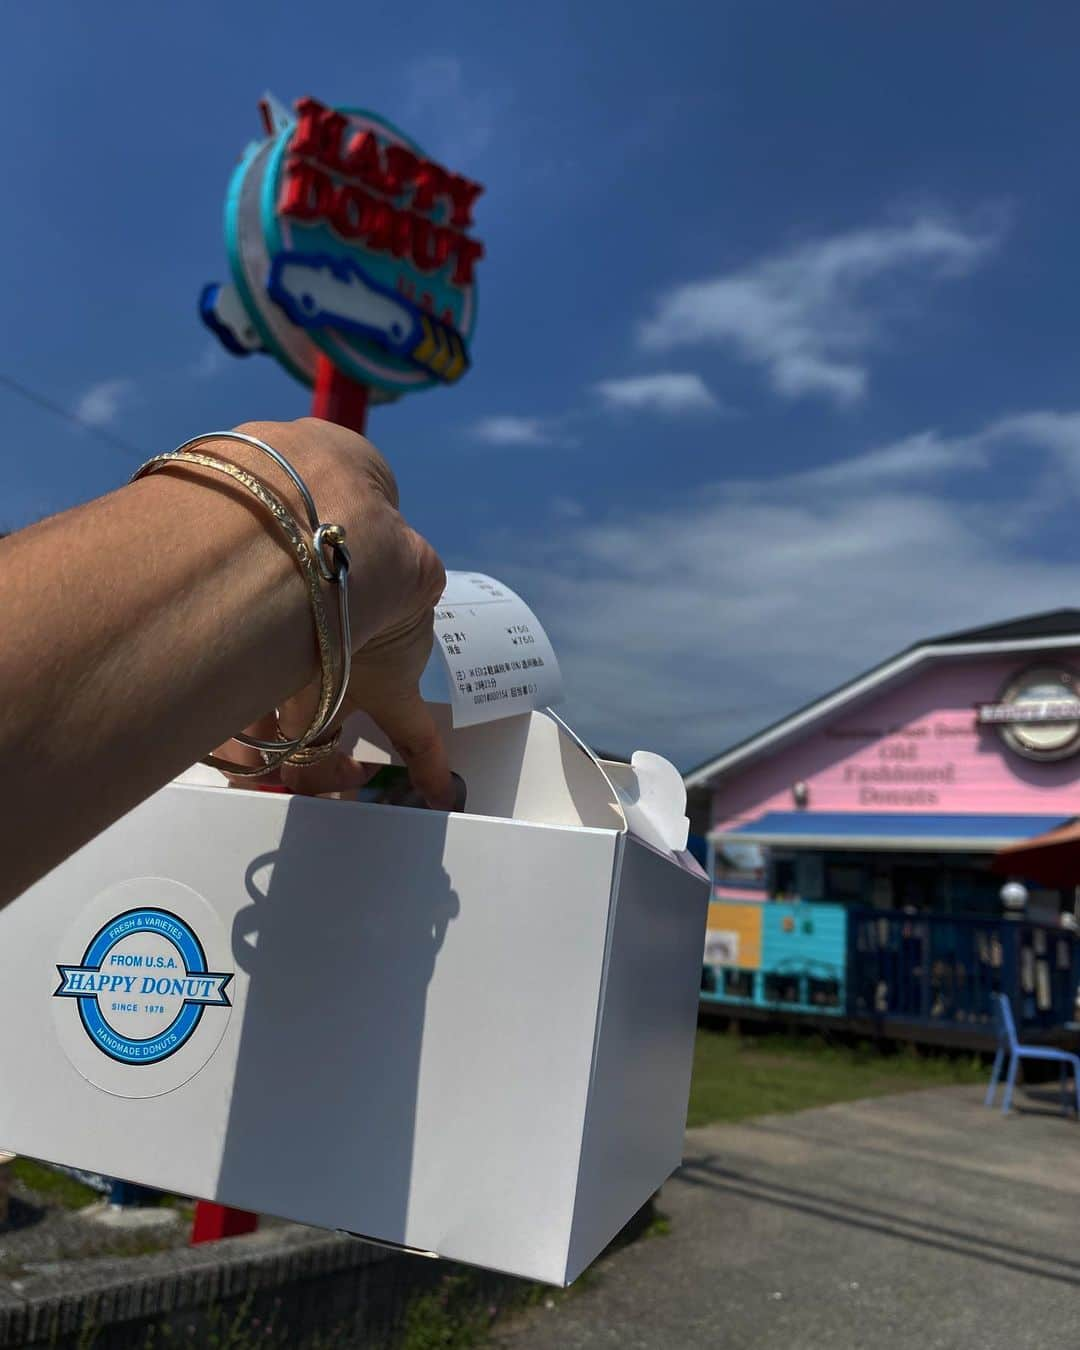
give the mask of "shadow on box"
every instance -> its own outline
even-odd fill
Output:
[[[324,1192],[332,1176],[353,1213],[364,1218],[364,1232],[403,1243],[408,1202],[427,989],[448,928],[461,908],[443,864],[447,817],[430,811],[388,809],[377,825],[384,847],[372,856],[369,830],[343,831],[338,810],[314,800],[291,798],[279,847],[250,861],[244,878],[250,904],[235,914],[231,943],[234,960],[249,978],[233,1091],[219,1173],[220,1194],[231,1204],[258,1209],[268,1166],[273,1168],[279,1211],[301,1219],[309,1212],[311,1184]],[[405,869],[429,880],[421,887],[401,886]]]

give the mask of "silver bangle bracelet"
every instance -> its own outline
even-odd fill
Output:
[[[200,434],[186,441],[169,453],[154,457],[132,474],[132,481],[180,456],[210,442],[231,441],[250,446],[270,458],[288,477],[302,499],[312,537],[312,551],[318,571],[324,580],[337,588],[341,657],[337,685],[323,718],[298,738],[266,741],[237,732],[231,739],[260,752],[268,770],[277,766],[294,752],[313,745],[331,727],[343,704],[351,674],[351,629],[348,588],[348,577],[351,559],[345,540],[344,526],[320,522],[314,501],[307,485],[288,460],[276,449],[256,437],[235,430]]]

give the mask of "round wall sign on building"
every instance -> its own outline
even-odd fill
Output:
[[[975,705],[978,725],[995,727],[1004,743],[1019,755],[1032,760],[1047,761],[1060,760],[1080,752],[1080,698],[1077,675],[1059,666],[1038,666],[1028,668],[1009,681],[996,702]]]
[[[232,282],[205,287],[199,306],[204,321],[235,356],[264,350],[309,385],[321,354],[342,374],[383,400],[460,379],[468,369],[477,309],[475,271],[485,246],[470,233],[480,185],[437,164],[391,123],[367,110],[328,107],[309,97],[297,101],[294,120],[283,114],[268,125],[269,137],[250,147],[233,176],[226,207],[225,230]]]

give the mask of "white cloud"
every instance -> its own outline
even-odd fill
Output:
[[[657,373],[649,375],[604,381],[593,386],[593,392],[599,396],[605,411],[642,411],[676,415],[720,410],[720,406],[697,374]],[[487,445],[502,447],[570,447],[578,444],[578,438],[567,429],[578,425],[587,412],[572,410],[559,416],[544,417],[507,414],[484,417],[472,423],[466,430],[473,439]]]
[[[996,429],[989,430],[969,439],[958,438],[948,439],[933,431],[917,433],[894,443],[867,451],[849,460],[837,461],[805,471],[797,476],[797,480],[818,487],[863,486],[940,476],[961,468],[979,469],[986,467],[988,448],[996,434]]]
[[[229,362],[229,355],[218,342],[205,344],[198,358],[191,365],[191,374],[198,379],[207,379],[215,377],[224,371]]]
[[[1074,483],[1080,488],[1080,413],[1061,413],[1042,411],[1006,417],[991,426],[987,434],[993,442],[1001,444],[1033,442],[1053,453],[1061,469],[1069,473]]]
[[[486,150],[493,139],[499,120],[502,100],[489,90],[478,88],[466,79],[462,63],[456,56],[432,54],[414,61],[406,70],[406,109],[408,120],[429,128],[421,138],[423,145],[452,170],[466,167]]]
[[[474,439],[488,445],[512,447],[547,446],[565,446],[573,443],[560,429],[557,420],[513,415],[500,415],[483,418],[472,424],[470,433]]]
[[[649,411],[672,414],[712,411],[718,407],[717,401],[700,376],[695,373],[676,373],[670,372],[607,380],[594,384],[594,390],[608,408],[624,410]]]
[[[135,388],[134,382],[126,378],[117,378],[98,383],[87,389],[80,397],[75,406],[75,416],[84,424],[95,427],[104,427],[115,421],[122,404],[129,399]]]
[[[549,504],[549,510],[552,515],[563,520],[579,520],[586,514],[585,507],[577,500],[565,497],[554,497]]]
[[[917,640],[934,634],[1078,603],[1080,563],[1033,557],[1028,540],[1049,524],[1069,521],[1080,495],[1080,414],[1038,413],[1000,420],[966,437],[949,438],[930,431],[825,468],[779,478],[719,482],[667,508],[610,515],[601,525],[570,519],[528,539],[493,539],[490,569],[520,589],[551,633],[567,679],[567,720],[595,743],[614,749],[655,748],[686,764],[696,762]],[[1022,467],[1031,487],[1001,501],[997,472]],[[944,477],[961,478],[963,492],[946,496]],[[1028,521],[1022,531],[1004,528],[1013,517]],[[1063,470],[1066,455],[1074,467],[1071,480]]]
[[[816,395],[846,406],[864,397],[869,380],[865,354],[880,341],[900,284],[910,287],[912,279],[943,279],[967,275],[983,263],[1000,241],[1001,229],[975,231],[925,213],[898,224],[865,228],[805,242],[786,251],[760,259],[739,270],[678,286],[660,299],[652,316],[638,327],[639,344],[652,352],[708,342],[725,345],[746,361],[763,367],[775,392],[785,399]]]

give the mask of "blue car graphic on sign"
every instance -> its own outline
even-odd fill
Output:
[[[468,370],[469,361],[462,338],[453,328],[429,314],[392,289],[375,282],[355,263],[323,254],[285,253],[275,256],[268,282],[269,294],[295,324],[304,328],[323,327],[347,330],[372,339],[392,353],[432,373],[446,383],[454,382]]]

